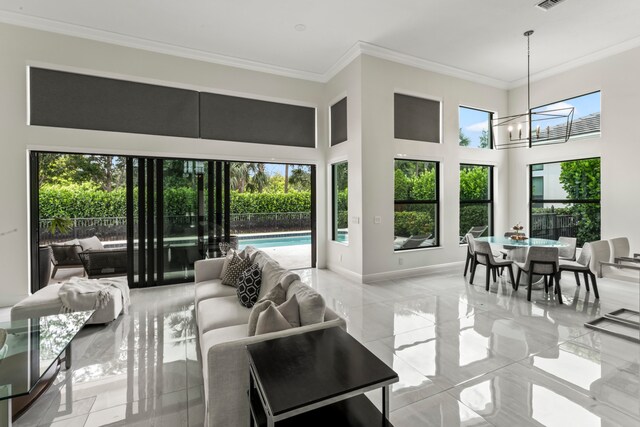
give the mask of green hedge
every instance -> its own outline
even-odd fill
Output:
[[[66,185],[43,185],[40,189],[40,218],[63,217],[78,218],[121,217],[126,216],[126,190],[122,188],[107,192],[88,184],[79,185],[75,184]],[[311,196],[309,191],[291,191],[287,193],[241,193],[231,191],[231,213],[238,213],[308,212],[311,208]],[[196,212],[197,208],[196,203],[197,198],[195,190],[187,187],[167,188],[164,192],[165,215],[172,216],[178,216]],[[339,202],[346,205],[346,193]],[[137,199],[137,189],[134,189],[134,198]]]

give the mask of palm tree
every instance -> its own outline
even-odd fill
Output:
[[[289,164],[285,164],[285,168],[284,185],[284,193],[287,193],[288,191],[289,177]]]
[[[252,189],[258,192],[262,192],[264,188],[268,185],[269,181],[269,177],[265,170],[265,166],[262,162],[257,164],[252,164],[254,168],[253,171],[253,175],[251,178],[251,183]]]
[[[230,180],[231,188],[237,190],[239,193],[243,193],[250,179],[251,163],[245,163],[235,162],[231,163],[230,176]]]

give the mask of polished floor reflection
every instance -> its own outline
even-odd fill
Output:
[[[391,420],[395,426],[523,426],[560,425],[593,426],[640,426],[640,345],[586,329],[582,323],[620,307],[639,309],[639,284],[606,279],[599,281],[601,301],[577,287],[568,275],[563,281],[564,305],[536,290],[528,303],[525,289],[515,292],[502,279],[486,293],[483,283],[472,287],[462,276],[461,268],[428,275],[365,285],[356,284],[326,270],[300,270],[303,280],[324,294],[329,306],[346,318],[349,332],[398,373],[401,380],[391,387]],[[73,369],[60,374],[56,383],[16,425],[21,426],[201,426],[203,422],[202,381],[192,314],[193,285],[133,291],[131,313],[106,326],[85,328],[75,343]],[[381,401],[378,391],[368,394],[376,405]]]

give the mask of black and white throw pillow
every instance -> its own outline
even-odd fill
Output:
[[[241,258],[235,253],[234,254],[232,260],[231,260],[225,273],[221,280],[221,284],[236,287],[238,282],[238,279],[244,270],[251,266],[251,262],[247,259],[245,260]]]
[[[259,295],[261,284],[261,270],[259,265],[255,263],[241,273],[237,285],[237,294],[240,304],[248,308],[253,307],[257,300]]]

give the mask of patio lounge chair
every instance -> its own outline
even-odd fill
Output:
[[[405,249],[414,249],[419,247],[427,240],[432,238],[432,233],[427,235],[412,235],[403,242],[394,244],[394,250]]]
[[[488,229],[488,226],[474,226],[469,229],[469,231],[464,235],[466,236],[460,236],[460,244],[466,244],[467,242],[466,235],[467,234],[472,234],[474,238],[476,238],[481,237],[484,232]]]

